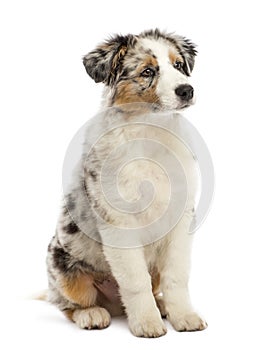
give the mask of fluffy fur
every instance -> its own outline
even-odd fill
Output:
[[[117,146],[129,139],[134,130],[115,130],[102,139],[93,152],[89,152],[91,136],[95,131],[93,127],[88,130],[83,159],[78,167],[70,191],[65,197],[55,235],[49,245],[47,261],[49,282],[48,300],[58,306],[68,318],[82,328],[106,328],[110,323],[111,316],[125,313],[128,318],[129,326],[134,336],[157,337],[166,333],[166,328],[161,316],[166,316],[177,331],[203,330],[207,324],[193,309],[189,297],[188,284],[192,235],[186,234],[193,218],[196,187],[195,181],[196,169],[194,161],[185,156],[184,161],[192,170],[188,204],[184,216],[172,231],[158,241],[142,247],[128,249],[114,248],[102,243],[103,229],[91,213],[93,208],[98,210],[108,222],[120,224],[121,220],[105,202],[99,184],[101,166],[112,145]],[[105,105],[117,107],[117,117],[125,121],[132,113],[124,104],[132,102],[147,102],[152,110],[158,109],[163,110],[182,109],[192,104],[194,99],[193,88],[189,85],[188,80],[193,68],[196,52],[194,44],[182,37],[154,30],[145,32],[139,35],[116,36],[111,38],[86,55],[83,60],[86,70],[95,82],[103,82],[106,86]],[[148,175],[154,171],[151,166],[138,163],[127,168],[119,182],[127,196],[132,199],[137,195],[132,190],[140,181],[139,173]],[[111,115],[106,113],[97,128],[104,131],[110,126]],[[82,226],[90,229],[98,239],[94,240],[83,233],[78,224],[82,222]],[[162,189],[157,204],[158,208],[165,199]],[[164,180],[161,176],[160,188],[164,188]],[[74,213],[75,221],[70,213]]]

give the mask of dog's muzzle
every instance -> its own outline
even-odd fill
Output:
[[[189,102],[193,98],[194,94],[194,90],[192,86],[188,84],[181,84],[183,85],[179,85],[175,90],[175,93],[181,100],[185,102]]]

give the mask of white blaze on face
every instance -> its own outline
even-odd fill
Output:
[[[169,43],[163,40],[158,40],[146,38],[140,39],[140,41],[144,48],[150,50],[155,55],[158,62],[159,68],[159,76],[156,93],[160,100],[162,106],[168,109],[174,109],[182,107],[183,103],[177,95],[176,96],[175,90],[178,86],[184,84],[188,84],[188,77],[175,68],[174,68],[169,56],[171,51],[178,53],[175,47]]]

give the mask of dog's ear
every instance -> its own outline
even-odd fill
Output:
[[[90,76],[96,83],[101,82],[110,85],[114,82],[117,76],[120,71],[123,59],[130,45],[134,45],[135,41],[135,37],[131,35],[123,36],[118,35],[111,38],[83,57],[83,62],[87,72]]]
[[[185,38],[180,36],[176,36],[175,38],[181,53],[184,59],[184,70],[189,77],[194,67],[195,60],[195,56],[197,55],[196,45],[194,44],[189,40]]]

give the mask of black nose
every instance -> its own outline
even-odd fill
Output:
[[[192,86],[188,84],[181,84],[183,85],[179,85],[175,90],[176,95],[180,97],[183,101],[189,101],[193,98],[194,92],[194,90]]]

